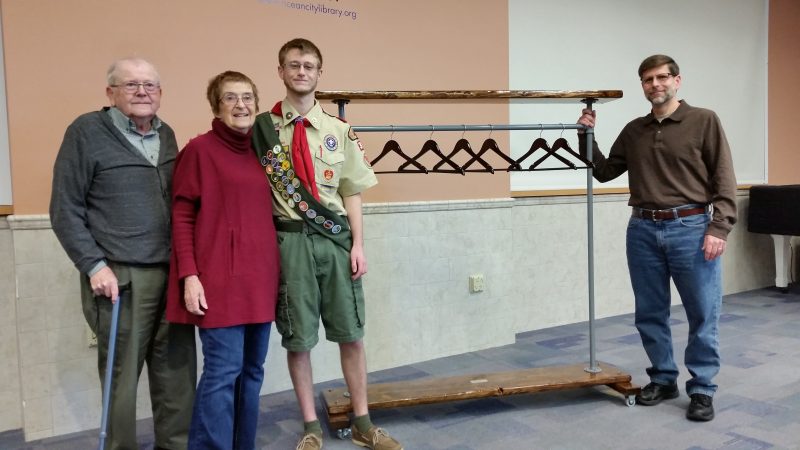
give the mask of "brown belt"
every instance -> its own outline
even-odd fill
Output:
[[[652,210],[633,207],[631,216],[655,221],[660,220],[669,220],[694,215],[705,214],[708,208],[702,207],[678,209]]]

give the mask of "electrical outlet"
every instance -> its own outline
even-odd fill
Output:
[[[474,274],[469,277],[469,289],[471,293],[476,293],[484,291],[484,274]]]
[[[89,326],[87,324],[86,328],[86,332],[87,344],[89,348],[92,348],[97,347],[98,344],[96,335],[95,334]]]

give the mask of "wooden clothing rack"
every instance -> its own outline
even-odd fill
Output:
[[[631,376],[613,365],[596,362],[595,333],[593,218],[593,170],[591,146],[594,130],[577,124],[500,124],[496,125],[466,125],[352,126],[355,132],[415,132],[491,130],[553,130],[582,129],[586,134],[586,161],[580,168],[586,170],[587,212],[587,243],[589,330],[589,365],[552,366],[495,373],[419,379],[399,382],[367,385],[369,409],[392,408],[451,401],[492,397],[593,386],[605,385],[622,394],[627,405],[632,407],[641,388],[631,383]],[[594,105],[623,97],[621,90],[580,91],[459,91],[317,91],[317,100],[331,100],[339,106],[339,117],[345,118],[345,107],[351,100],[465,100],[488,99],[527,99],[535,102],[560,103],[584,103],[589,110]],[[330,428],[336,431],[340,439],[349,436],[349,414],[352,410],[347,388],[332,388],[321,392],[322,400],[326,409]],[[473,156],[467,164],[458,167],[447,155],[439,154],[440,161],[433,167],[437,169],[445,165],[450,167],[440,172],[464,174],[471,171],[516,170],[521,169],[520,165],[501,168],[487,167],[486,161]],[[428,170],[413,159],[406,156],[406,162],[395,171],[375,173],[431,173],[437,170]],[[475,162],[480,163],[478,170],[468,170]],[[534,164],[528,170],[544,170]],[[553,155],[551,150],[545,157]],[[414,169],[404,170],[411,165]]]

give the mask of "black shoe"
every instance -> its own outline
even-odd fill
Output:
[[[707,395],[697,393],[690,395],[691,401],[686,414],[687,419],[695,421],[709,421],[713,419],[715,415],[713,405],[713,398]]]
[[[663,400],[677,398],[679,395],[679,391],[676,383],[674,383],[667,385],[652,382],[647,384],[636,397],[636,403],[648,406],[656,405]]]

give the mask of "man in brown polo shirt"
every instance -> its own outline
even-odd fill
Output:
[[[717,387],[712,380],[720,369],[718,322],[721,306],[721,270],[720,257],[726,248],[726,238],[736,221],[736,183],[730,150],[718,117],[713,111],[692,106],[675,97],[682,81],[677,63],[667,55],[653,55],[643,60],[638,71],[645,97],[652,105],[652,112],[628,123],[616,139],[607,158],[598,149],[597,143],[593,141],[594,178],[604,183],[628,171],[632,216],[629,221],[626,242],[628,264],[636,305],[635,322],[651,364],[647,371],[651,381],[636,399],[642,405],[653,405],[679,396],[677,381],[679,370],[674,360],[670,325],[670,278],[674,281],[684,306],[689,326],[688,342],[685,352],[685,364],[691,376],[684,387],[691,399],[686,415],[689,420],[708,421],[714,418],[712,399]],[[577,123],[590,127],[595,127],[595,112],[586,108]],[[581,151],[585,148],[585,136],[579,132]]]

